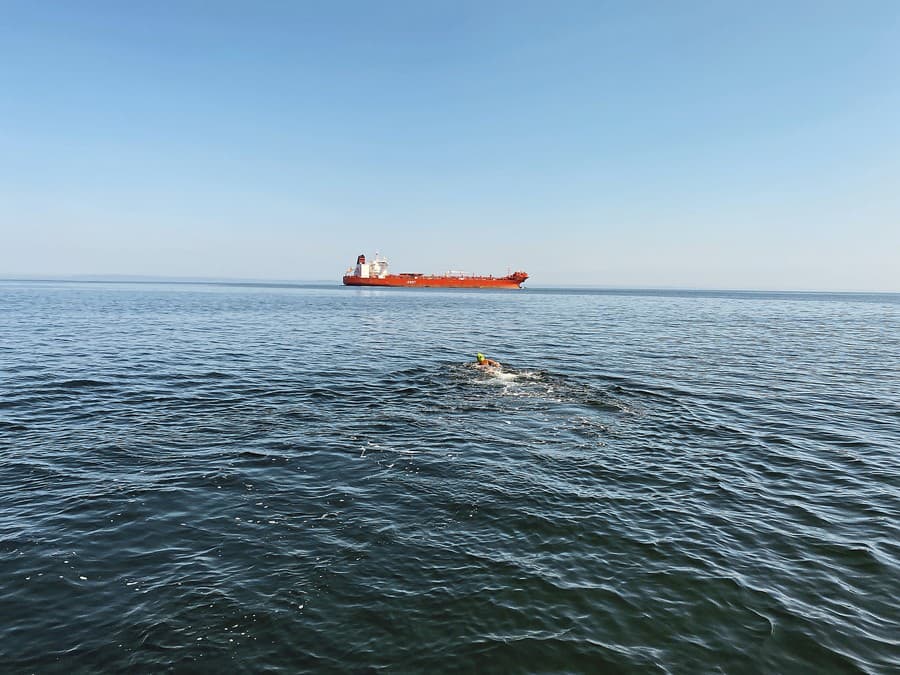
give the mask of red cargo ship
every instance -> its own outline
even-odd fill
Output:
[[[365,255],[359,255],[355,267],[348,268],[343,278],[343,285],[356,286],[425,287],[519,289],[529,275],[523,271],[517,271],[502,277],[474,275],[451,271],[441,275],[435,275],[419,273],[410,273],[388,274],[388,261],[376,253],[373,261],[367,264]]]

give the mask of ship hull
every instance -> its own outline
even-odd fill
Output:
[[[385,287],[448,288],[480,288],[503,289],[521,289],[521,285],[525,279],[520,275],[511,275],[507,277],[465,276],[461,277],[409,274],[390,274],[380,278],[370,278],[347,275],[343,277],[343,283],[348,286]]]

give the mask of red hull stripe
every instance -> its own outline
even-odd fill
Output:
[[[388,275],[383,278],[366,278],[350,275],[342,277],[344,285],[357,286],[416,287],[473,288],[490,288],[513,289],[521,288],[521,284],[528,278],[527,274],[518,274],[507,277],[444,277],[421,275],[414,276],[400,275]]]

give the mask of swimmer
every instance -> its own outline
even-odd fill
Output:
[[[482,353],[478,352],[476,356],[477,365],[481,366],[492,367],[500,367],[501,365],[499,362],[485,357]]]

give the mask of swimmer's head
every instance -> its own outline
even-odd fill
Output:
[[[483,354],[481,353],[477,353],[476,356],[477,361],[480,362],[484,361],[485,358]]]

